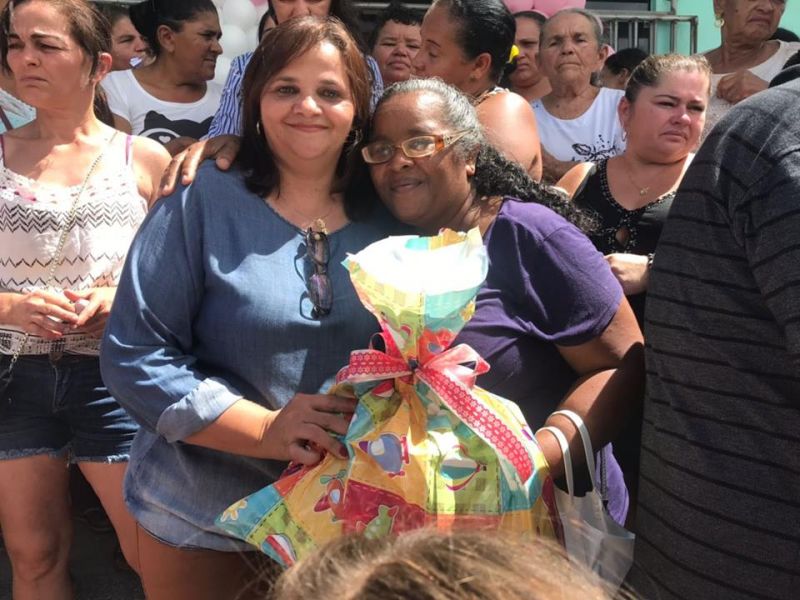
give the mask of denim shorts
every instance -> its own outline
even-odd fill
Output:
[[[59,357],[44,355],[21,356],[13,368],[11,382],[3,395],[3,401],[0,405],[0,460],[42,455],[65,456],[72,462],[122,462],[128,460],[131,444],[139,427],[124,410],[110,395],[102,380],[97,357],[65,354]],[[4,354],[0,359],[0,373],[5,371],[10,362],[10,356]]]

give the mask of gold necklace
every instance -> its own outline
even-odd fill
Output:
[[[650,192],[651,186],[647,186],[643,187],[638,185],[638,184],[633,178],[629,164],[627,160],[625,160],[626,166],[625,171],[626,175],[630,182],[637,190],[640,198],[644,197]]]
[[[332,205],[324,214],[315,218],[310,217],[289,204],[282,205],[280,210],[275,203],[280,196],[271,201],[267,198],[266,200],[279,214],[282,209],[287,209],[303,220],[303,226],[299,229],[304,230],[310,228],[316,231],[328,234],[328,232],[325,219],[331,214],[338,204],[335,201]]]
[[[494,85],[493,86],[484,91],[480,94],[473,98],[471,102],[473,106],[477,106],[483,102],[483,101],[492,96],[505,91],[504,89]]]

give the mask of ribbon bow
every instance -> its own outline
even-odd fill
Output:
[[[533,472],[533,463],[525,447],[510,428],[488,407],[471,393],[477,376],[489,371],[489,365],[474,349],[463,343],[434,355],[424,362],[405,361],[389,336],[380,335],[386,344],[388,353],[373,348],[353,351],[348,365],[337,374],[336,383],[364,383],[392,379],[412,382],[416,380],[425,383],[437,396],[445,406],[467,425],[482,439],[514,466],[522,482],[528,481]]]

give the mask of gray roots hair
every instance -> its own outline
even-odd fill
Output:
[[[548,26],[555,17],[567,14],[576,14],[584,17],[592,26],[592,32],[599,47],[603,44],[604,27],[601,18],[595,13],[585,9],[579,8],[567,8],[558,11],[545,21],[541,28],[541,39],[545,38]]]
[[[427,94],[436,98],[440,106],[442,123],[454,131],[470,130],[467,134],[453,144],[453,148],[462,159],[473,156],[476,150],[482,146],[488,144],[476,111],[469,98],[462,92],[438,78],[414,78],[391,85],[386,90],[375,109],[376,115],[381,106],[395,96],[418,93]]]

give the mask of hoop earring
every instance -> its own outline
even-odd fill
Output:
[[[715,19],[714,23],[715,27],[719,28],[720,30],[723,26],[724,28],[725,22],[722,13],[719,13],[715,15]]]
[[[259,135],[263,135],[260,119],[256,124],[256,128],[257,132]]]

